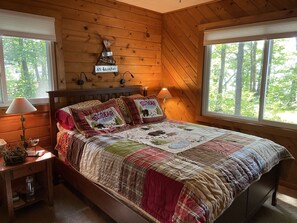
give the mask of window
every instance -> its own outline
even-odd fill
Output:
[[[241,41],[237,41],[231,36],[219,41],[215,38],[210,41],[211,43],[206,45],[203,111],[203,115],[209,115],[241,119],[245,119],[277,125],[296,128],[297,122],[297,35],[290,32],[280,37],[269,34],[269,38],[261,36],[251,36],[237,37]]]
[[[3,36],[0,41],[2,43],[4,62],[4,70],[2,79],[3,81],[3,86],[6,85],[6,92],[3,92],[3,95],[7,94],[7,101],[12,101],[16,97],[23,96],[30,99],[36,99],[47,98],[47,91],[52,89],[51,71],[50,54],[50,42],[48,41],[16,37],[5,37]]]
[[[53,58],[52,49],[53,41],[55,41],[54,22],[52,18],[4,10],[0,10],[0,84],[1,88],[0,95],[0,104],[7,105],[16,97],[25,97],[29,99],[34,103],[46,102],[48,97],[46,92],[53,89],[53,82],[52,56]]]

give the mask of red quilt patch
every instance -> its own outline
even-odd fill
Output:
[[[153,170],[149,170],[146,175],[144,185],[144,191],[142,201],[142,208],[160,221],[166,223],[172,222],[172,217],[174,213],[177,202],[179,198],[180,193],[183,187],[183,184],[161,174]]]

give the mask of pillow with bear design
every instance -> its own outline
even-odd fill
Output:
[[[133,118],[134,124],[148,123],[153,122],[164,120],[166,117],[156,97],[154,96],[148,96],[150,97],[134,98],[125,98],[123,99],[131,113]]]

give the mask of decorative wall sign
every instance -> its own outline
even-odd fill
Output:
[[[103,40],[103,49],[98,58],[94,69],[94,74],[99,73],[108,73],[112,72],[116,77],[118,74],[118,65],[117,67],[116,62],[113,58],[113,53],[112,53],[110,48],[111,44],[109,40]]]
[[[118,72],[118,66],[116,65],[96,65],[95,68],[95,73],[101,73],[114,72]]]

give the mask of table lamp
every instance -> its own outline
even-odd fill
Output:
[[[172,98],[172,96],[167,88],[162,88],[159,93],[158,92],[157,98],[159,98],[163,99],[163,107],[165,113],[166,107],[166,99],[168,99]]]
[[[24,119],[24,114],[36,111],[37,110],[26,98],[22,97],[18,97],[14,99],[8,108],[6,112],[6,114],[19,114],[21,115],[20,122],[21,120],[22,132],[24,134],[20,135],[21,142],[22,140],[23,142],[24,148],[27,149],[28,145],[27,141],[26,143],[25,131],[26,129],[24,125],[25,117]]]

